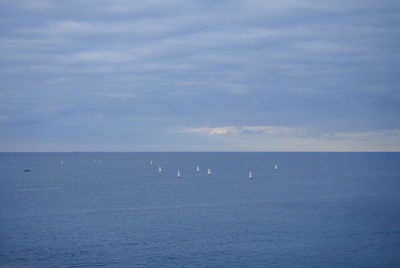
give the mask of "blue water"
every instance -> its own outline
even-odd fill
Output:
[[[322,267],[400,267],[400,153],[81,153],[0,153],[0,267]],[[176,178],[178,168],[183,176],[180,180]],[[247,180],[250,169],[255,179]],[[207,167],[214,173],[207,177]],[[272,169],[277,161],[279,170]],[[157,172],[158,166],[162,166],[163,172]],[[202,170],[197,174],[196,165]],[[22,172],[28,168],[32,172]]]

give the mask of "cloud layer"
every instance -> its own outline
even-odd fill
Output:
[[[296,143],[289,140],[302,138],[313,143],[316,150],[331,150],[335,146],[332,139],[321,137],[340,137],[347,150],[400,150],[397,138],[385,144],[384,137],[367,133],[391,133],[398,136],[400,107],[400,79],[398,73],[400,62],[400,4],[396,1],[357,0],[345,1],[260,1],[256,0],[228,1],[129,1],[125,0],[11,1],[0,1],[0,142],[11,151],[14,147],[38,150],[42,143],[44,150],[65,150],[68,144],[79,146],[92,143],[91,150],[106,148],[119,150],[129,143],[131,150],[158,150],[184,150],[189,147],[219,150],[229,146],[228,136],[239,136],[244,145],[237,150],[251,150],[262,142],[262,135],[281,137],[272,147],[265,145],[263,149],[286,150],[287,143],[296,150]],[[361,145],[351,133],[361,133],[365,139]]]

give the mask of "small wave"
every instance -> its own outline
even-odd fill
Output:
[[[23,188],[19,188],[16,190],[21,191],[48,191],[57,190],[61,188],[59,187],[27,187]]]

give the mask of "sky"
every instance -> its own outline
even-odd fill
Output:
[[[290,0],[272,1],[250,0],[209,1],[167,0],[67,0],[63,1],[31,0],[0,0],[0,151],[256,151],[400,151],[400,2],[396,0]]]

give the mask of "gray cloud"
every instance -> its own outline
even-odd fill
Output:
[[[325,133],[367,133],[399,129],[400,81],[398,74],[400,38],[398,13],[400,6],[396,1],[255,1],[153,1],[79,1],[21,1],[1,1],[0,70],[0,113],[2,117],[0,140],[19,142],[47,142],[41,134],[50,131],[74,144],[85,135],[97,134],[98,144],[107,143],[111,135],[98,130],[111,127],[130,134],[122,141],[129,142],[129,138],[140,140],[142,146],[152,143],[141,136],[154,135],[152,140],[161,140],[159,146],[184,146],[182,135],[187,138],[186,143],[194,143],[193,138],[168,130],[175,127],[199,129],[209,126],[231,126],[244,136],[243,125],[254,129],[260,126],[275,126],[284,129],[313,129],[312,133],[306,132],[309,138],[321,137]],[[215,141],[203,136],[202,143],[218,149]],[[373,146],[383,137],[379,136],[367,136]],[[332,134],[337,138],[355,141],[354,136]],[[73,126],[83,129],[81,135],[74,135]],[[28,134],[19,134],[22,127]],[[68,127],[64,126],[58,122],[68,122]],[[226,146],[225,141],[219,141],[221,146]],[[323,143],[318,143],[318,148],[323,148]]]

